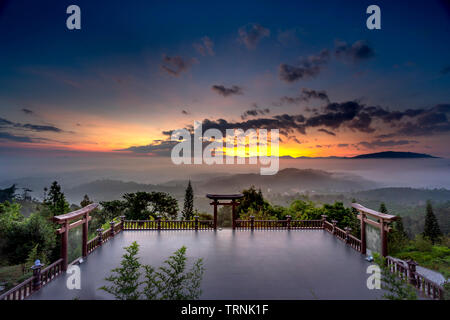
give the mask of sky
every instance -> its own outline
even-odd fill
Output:
[[[442,157],[450,157],[450,40],[450,6],[448,1],[232,1],[64,1],[0,1],[0,153],[7,155],[23,152],[35,157],[47,152],[113,153],[152,157],[167,157],[173,145],[169,137],[172,130],[192,127],[195,121],[203,122],[203,129],[280,129],[280,156],[309,157],[347,156],[391,150],[427,153]],[[381,9],[381,30],[369,30],[366,26],[366,7],[376,3]],[[66,8],[74,3],[81,8],[81,30],[66,29]]]

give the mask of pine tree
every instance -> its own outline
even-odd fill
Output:
[[[384,213],[388,213],[388,211],[386,207],[385,203],[381,203],[379,210],[379,212]]]
[[[93,200],[92,202],[87,194],[85,195],[84,195],[83,199],[80,204],[81,207],[83,208],[93,203]]]
[[[194,211],[193,194],[193,190],[190,179],[189,182],[185,192],[184,206],[182,214],[184,220],[191,220],[194,216]]]
[[[66,200],[64,193],[61,191],[61,187],[56,180],[51,185],[49,192],[45,196],[44,203],[49,209],[52,216],[60,215],[66,213],[70,210],[69,205]],[[47,191],[44,189],[45,193]]]
[[[438,222],[433,212],[433,207],[432,209],[431,201],[428,200],[427,203],[425,221],[423,236],[429,239],[432,243],[433,244],[439,240],[439,239],[442,235]]]

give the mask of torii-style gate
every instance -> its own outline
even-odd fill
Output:
[[[387,224],[399,219],[399,217],[383,213],[369,209],[357,203],[353,203],[352,206],[354,208],[359,212],[358,217],[361,223],[361,253],[366,254],[367,247],[366,242],[366,224],[372,225],[380,230],[381,254],[384,257],[386,257],[388,253],[387,242],[387,233],[392,230]]]
[[[98,204],[91,204],[83,208],[66,214],[55,216],[53,218],[54,222],[61,224],[61,228],[57,229],[56,233],[61,235],[61,258],[63,259],[62,266],[62,270],[66,272],[68,265],[68,252],[67,248],[68,244],[68,238],[69,230],[74,228],[80,225],[83,225],[82,230],[82,256],[85,257],[88,255],[87,245],[88,241],[88,223],[91,219],[89,213],[98,207]],[[72,223],[69,222],[76,219],[80,219]]]
[[[207,194],[206,197],[214,201],[209,204],[214,206],[214,229],[217,229],[217,206],[219,205],[232,206],[232,228],[235,229],[236,212],[235,208],[241,203],[238,200],[242,199],[245,196],[242,194]],[[230,202],[218,202],[221,200],[230,200]]]

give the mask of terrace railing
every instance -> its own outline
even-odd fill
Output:
[[[289,216],[286,220],[255,220],[253,216],[248,220],[235,220],[235,228],[238,230],[280,230],[303,229],[323,229],[323,220],[291,220]]]
[[[33,276],[16,286],[1,295],[0,296],[0,300],[22,300],[28,297],[41,288],[57,277],[62,274],[62,267],[63,259],[60,259],[43,269],[39,268],[35,268]]]
[[[416,288],[421,296],[433,299],[444,299],[444,288],[441,286],[428,279],[424,276],[418,273],[416,270],[417,263],[411,260],[406,261],[406,266],[404,262],[389,256],[386,256],[386,262],[388,267],[391,272],[396,274],[402,279],[409,282],[412,286]]]
[[[198,217],[195,217],[194,220],[163,220],[159,218],[155,220],[128,220],[124,221],[124,230],[214,230],[214,220],[198,220]]]

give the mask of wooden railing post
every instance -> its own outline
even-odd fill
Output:
[[[345,232],[346,238],[345,240],[347,244],[350,242],[350,233],[352,229],[350,227],[346,227],[344,228]]]
[[[328,215],[321,215],[321,221],[323,230],[325,228],[325,224],[327,216]]]
[[[293,218],[289,215],[286,216],[287,222],[287,230],[291,230],[291,220]]]
[[[255,218],[254,216],[250,216],[250,227],[252,232],[254,229],[254,224]]]
[[[103,242],[103,233],[104,229],[102,228],[100,228],[96,230],[98,235],[98,240],[97,238],[98,244],[98,246],[101,246]]]
[[[157,219],[157,230],[161,230],[161,216],[158,216]]]
[[[199,231],[198,230],[199,223],[198,225],[199,216],[196,216],[194,217],[195,221],[195,231]]]
[[[64,231],[61,235],[61,258],[63,259],[62,266],[62,270],[66,272],[68,265],[68,241],[69,225],[68,221],[65,221],[61,227],[65,230]]]
[[[361,248],[361,252],[362,254],[366,254],[367,249],[366,248],[366,225],[365,227],[366,221],[365,223],[366,216],[365,214],[361,212],[360,215],[360,230]]]
[[[334,236],[336,233],[336,227],[337,221],[336,220],[332,220],[332,226],[333,224],[332,233]]]
[[[43,266],[40,262],[40,260],[36,260],[34,265],[31,268],[33,272],[32,289],[33,292],[39,290],[41,287],[41,269]]]
[[[115,233],[114,227],[115,225],[115,223],[113,219],[111,222],[110,220],[110,236],[113,237],[114,237]]]
[[[410,259],[406,261],[406,262],[408,266],[408,277],[409,283],[415,287],[416,287],[417,283],[417,282],[415,274],[416,270],[416,266],[418,265],[414,260]]]
[[[121,226],[121,227],[122,232],[125,228],[125,216],[120,216]]]

